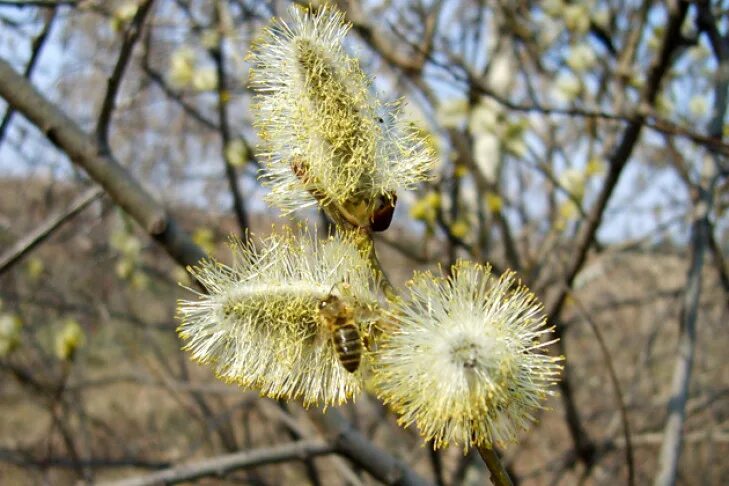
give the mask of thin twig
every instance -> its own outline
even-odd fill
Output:
[[[0,255],[0,276],[16,263],[24,256],[49,237],[57,229],[89,205],[103,194],[103,189],[97,186],[87,190],[79,196],[64,210],[50,216],[29,233],[16,241],[13,245]]]
[[[109,151],[109,131],[112,114],[115,108],[117,95],[122,83],[124,75],[132,54],[135,45],[140,36],[144,21],[152,5],[153,0],[147,0],[139,5],[136,13],[124,32],[122,45],[120,49],[118,58],[113,70],[107,81],[107,86],[105,95],[102,104],[96,127],[96,137],[98,142],[105,150]]]
[[[13,107],[33,124],[37,126],[48,139],[66,153],[72,161],[86,170],[90,176],[102,186],[115,202],[131,215],[140,225],[147,232],[158,241],[177,262],[184,266],[195,264],[206,255],[178,225],[174,219],[168,216],[166,211],[110,154],[106,154],[95,138],[86,133],[54,104],[49,101],[25,79],[14,70],[4,59],[0,59],[0,95]]]
[[[299,418],[304,420],[303,424],[291,414],[274,405],[272,400],[258,400],[257,405],[258,409],[271,420],[277,420],[281,422],[291,431],[299,435],[301,439],[306,438],[312,438],[318,436],[317,430],[307,414]],[[338,472],[342,480],[350,486],[362,486],[363,483],[353,470],[345,459],[337,455],[332,455],[326,458]]]
[[[239,452],[220,456],[192,463],[184,464],[143,476],[107,483],[107,486],[149,486],[161,484],[174,484],[210,476],[222,477],[236,470],[302,459],[319,455],[329,454],[336,451],[333,446],[322,440],[308,440],[295,442],[279,446]]]
[[[55,6],[45,14],[46,22],[41,32],[32,42],[31,51],[31,55],[26,66],[24,73],[25,78],[30,79],[45,42],[50,32],[56,17],[57,10]],[[1,144],[12,119],[14,112],[13,108],[9,106],[0,124],[0,142]]]
[[[711,223],[709,219],[715,186],[718,180],[717,174],[722,164],[721,156],[718,151],[712,150],[715,166],[704,166],[698,183],[692,189],[692,198],[694,209],[690,243],[691,261],[688,272],[686,287],[681,307],[678,348],[668,403],[668,415],[665,426],[663,440],[658,458],[658,466],[654,486],[673,486],[676,482],[678,465],[683,439],[683,426],[685,421],[686,405],[696,343],[696,324],[701,291],[704,254],[710,245],[711,235]],[[729,37],[722,35],[716,26],[717,22],[712,13],[710,3],[704,0],[697,4],[697,24],[702,31],[707,33],[718,63],[714,89],[714,103],[712,116],[708,123],[708,132],[718,138],[722,137],[725,117],[729,103]]]
[[[35,457],[31,451],[0,448],[0,461],[7,463],[17,465],[26,468],[39,468],[43,469],[54,468],[77,468],[79,464],[70,457],[58,456],[53,456],[41,458]],[[117,458],[101,457],[82,459],[79,461],[81,466],[93,469],[122,468],[161,469],[159,468],[169,467],[169,462],[148,460],[143,458],[131,457],[121,457]]]
[[[73,6],[82,2],[84,0],[0,0],[0,6],[27,7],[40,7],[53,8],[64,5],[69,5]]]
[[[719,281],[724,291],[725,297],[725,302],[728,308],[729,306],[729,269],[725,258],[714,236],[713,231],[709,231],[709,247],[712,253],[714,260],[716,269],[719,277]]]
[[[325,413],[312,413],[312,418],[326,429],[325,431],[331,443],[337,447],[337,452],[345,456],[357,465],[361,467],[378,480],[386,484],[403,486],[414,485],[426,485],[431,484],[418,475],[402,461],[385,452],[371,446],[370,441],[349,422],[343,416],[337,409],[330,409]]]
[[[313,459],[308,457],[304,462],[304,464],[308,478],[312,486],[321,486],[321,481],[319,472]],[[285,430],[290,439],[295,441],[299,440],[303,440],[305,436],[296,428],[289,425],[289,423],[284,423]],[[277,404],[281,413],[280,416],[284,417],[291,418],[286,401],[280,399]],[[292,418],[291,422],[296,422]]]
[[[627,409],[618,377],[611,356],[599,327],[594,321],[580,299],[570,290],[570,294],[577,310],[581,316],[588,324],[595,335],[604,358],[613,387],[623,426],[623,434],[625,442],[625,447],[626,463],[628,471],[628,484],[632,486],[635,485],[635,473],[634,460],[629,421]]]
[[[229,149],[232,139],[228,111],[228,106],[230,94],[227,86],[224,44],[225,38],[222,26],[222,19],[221,4],[219,0],[215,4],[215,14],[218,25],[218,41],[216,46],[208,51],[215,62],[217,77],[217,103],[220,133],[222,146],[222,153],[225,171],[233,201],[233,209],[238,222],[240,235],[245,238],[249,225],[245,202],[241,192],[235,167],[229,157]]]
[[[567,356],[564,335],[564,329],[558,322],[568,291],[585,262],[608,203],[639,138],[644,120],[644,116],[637,116],[623,131],[621,139],[609,160],[609,169],[595,203],[576,238],[576,242],[569,265],[564,277],[565,286],[561,287],[553,298],[546,303],[545,307],[548,320],[556,324],[555,334],[560,339],[552,348],[555,353]],[[682,1],[670,12],[660,51],[650,70],[641,97],[644,103],[651,105],[655,102],[663,78],[674,59],[674,52],[680,47],[682,40],[680,29],[688,10],[688,2]],[[594,462],[595,446],[581,422],[573,394],[567,362],[559,386],[565,409],[567,422],[577,455],[583,463],[589,466]]]

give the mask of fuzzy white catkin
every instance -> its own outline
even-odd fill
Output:
[[[373,93],[371,80],[361,69],[357,60],[347,55],[342,44],[350,27],[344,20],[343,14],[328,5],[313,12],[295,7],[290,10],[290,22],[277,19],[254,44],[249,60],[252,64],[249,86],[257,93],[252,107],[254,122],[264,149],[260,155],[263,163],[262,180],[272,189],[266,200],[286,213],[318,204],[338,221],[341,214],[346,214],[346,221],[355,226],[365,227],[383,197],[391,200],[398,189],[409,189],[427,178],[434,162],[434,155],[420,132],[400,120],[400,102],[386,103]]]
[[[498,278],[493,276],[489,267],[462,261],[453,266],[451,277],[438,276],[428,273],[417,274],[409,284],[409,296],[394,305],[390,312],[392,329],[384,333],[373,361],[373,385],[378,396],[398,414],[401,426],[416,425],[424,439],[433,441],[435,449],[458,443],[466,449],[471,446],[487,446],[514,441],[519,430],[527,427],[545,398],[552,393],[551,387],[559,376],[561,359],[543,354],[544,348],[550,344],[541,339],[552,331],[546,327],[541,305],[527,288],[519,285],[513,273],[507,273]]]
[[[360,390],[361,374],[347,372],[339,361],[332,339],[331,330],[318,319],[318,304],[332,293],[359,309],[372,310],[377,307],[376,281],[368,261],[348,235],[332,237],[323,241],[311,236],[288,231],[255,243],[234,242],[232,248],[234,261],[231,267],[211,259],[190,270],[193,275],[205,288],[207,293],[197,292],[196,300],[183,300],[178,303],[179,334],[186,343],[185,347],[196,361],[211,365],[219,379],[259,390],[262,395],[279,399],[301,399],[305,406],[316,404],[327,406],[345,402]],[[365,319],[357,322],[364,334],[369,325]]]

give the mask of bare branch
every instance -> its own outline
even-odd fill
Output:
[[[66,153],[72,161],[80,166],[109,193],[113,200],[133,217],[143,229],[156,239],[178,263],[184,266],[193,265],[206,255],[203,252],[153,198],[110,154],[106,154],[96,140],[84,131],[42,95],[25,79],[21,76],[4,60],[0,58],[0,95],[15,109],[36,125],[47,138]]]
[[[715,264],[715,267],[718,273],[721,285],[727,297],[726,302],[727,306],[729,306],[729,269],[725,258],[714,236],[713,231],[710,231],[709,236],[709,246],[713,256]]]
[[[96,135],[98,143],[107,150],[109,142],[108,137],[110,122],[115,106],[116,98],[135,45],[140,35],[144,21],[152,5],[153,0],[147,0],[139,5],[136,13],[124,32],[122,44],[117,61],[112,73],[107,80],[107,87],[98,119],[96,127]]]
[[[54,8],[58,6],[67,5],[75,6],[82,3],[84,0],[0,0],[0,6],[27,7],[39,7]]]
[[[222,153],[225,167],[225,171],[233,201],[234,212],[237,219],[241,235],[245,235],[249,225],[245,204],[238,182],[236,170],[229,157],[228,149],[232,140],[228,112],[228,105],[230,94],[227,87],[224,45],[225,40],[223,34],[221,4],[219,0],[215,4],[215,13],[219,26],[217,45],[209,52],[215,63],[217,75],[218,116],[222,146]]]
[[[149,486],[161,484],[174,484],[210,476],[222,477],[236,470],[302,459],[335,452],[334,447],[321,440],[311,440],[290,443],[282,446],[245,451],[220,456],[193,463],[183,464],[151,474],[110,483],[105,483],[109,486]]]
[[[696,324],[701,290],[704,255],[711,242],[711,223],[709,219],[718,169],[722,166],[718,152],[713,153],[716,166],[703,167],[700,181],[693,189],[692,199],[694,206],[690,248],[691,258],[681,310],[678,347],[671,387],[671,393],[668,403],[668,414],[658,460],[658,468],[654,483],[655,486],[673,486],[676,482],[678,463],[683,441],[683,426],[685,421],[686,405],[696,343]],[[720,138],[723,132],[724,120],[729,102],[729,40],[719,33],[708,2],[702,0],[698,7],[698,21],[702,29],[708,33],[718,64],[718,71],[714,88],[714,111],[708,125],[708,132]]]
[[[372,447],[370,442],[346,420],[337,409],[330,409],[325,413],[314,413],[313,418],[324,427],[331,443],[337,447],[337,452],[345,456],[358,465],[366,470],[384,484],[405,486],[410,485],[425,485],[429,483],[419,476],[405,464],[391,455],[385,452]]]
[[[711,202],[711,191],[701,190],[701,197],[696,201],[695,218],[692,226],[691,259],[685,293],[683,297],[678,348],[671,388],[671,396],[668,402],[668,417],[664,431],[664,436],[659,457],[659,466],[654,485],[659,486],[675,485],[679,454],[681,450],[685,409],[696,341],[696,324],[701,286],[701,275],[705,251],[708,245],[710,226],[708,218]]]
[[[56,16],[57,9],[55,7],[46,14],[46,22],[40,34],[33,40],[31,48],[31,55],[24,72],[24,77],[30,79],[43,47],[54,23]],[[0,124],[0,143],[2,143],[7,129],[11,122],[14,111],[9,105]]]
[[[79,466],[71,457],[53,456],[40,458],[35,456],[29,451],[0,448],[0,461],[24,467],[51,468],[71,468],[75,469]],[[152,461],[141,458],[128,457],[114,458],[99,457],[91,459],[83,459],[79,461],[82,467],[97,469],[126,468],[131,467],[149,469],[157,469],[170,466],[168,462]]]
[[[258,400],[257,406],[262,413],[272,420],[280,421],[289,431],[299,436],[298,440],[309,438],[318,437],[319,435],[316,428],[310,418],[310,414],[299,417],[295,417],[289,412],[275,405],[273,400]],[[333,455],[326,458],[338,472],[342,479],[350,486],[362,486],[363,482],[350,466],[346,459],[337,455]]]
[[[81,211],[104,193],[100,187],[94,187],[87,190],[79,196],[66,208],[62,211],[49,217],[28,234],[21,238],[13,245],[0,255],[0,276],[9,269],[25,255],[50,236],[54,231]]]
[[[620,142],[609,159],[609,169],[595,203],[576,238],[576,242],[570,264],[564,277],[565,286],[561,287],[553,298],[546,303],[545,307],[548,320],[556,324],[555,334],[560,338],[553,350],[558,354],[566,355],[564,329],[559,323],[559,318],[569,289],[586,259],[610,198],[639,138],[645,116],[639,115],[636,119],[630,122],[623,132]],[[681,46],[680,29],[688,9],[688,2],[682,1],[670,13],[660,51],[649,73],[641,98],[644,104],[652,105],[656,98],[664,75],[670,67],[675,50]],[[567,421],[577,454],[585,464],[591,464],[594,459],[595,447],[582,425],[573,396],[569,377],[567,361],[562,379],[559,383],[567,417]]]
[[[595,335],[604,358],[613,387],[615,391],[615,396],[623,425],[623,435],[625,443],[626,464],[628,471],[628,485],[635,485],[635,470],[629,420],[627,409],[620,384],[614,364],[607,346],[599,327],[594,321],[580,299],[573,292],[569,292],[572,298],[578,312],[581,316],[589,325]]]

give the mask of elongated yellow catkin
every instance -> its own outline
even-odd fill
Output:
[[[348,372],[342,365],[330,329],[319,317],[319,304],[333,293],[354,309],[377,309],[376,279],[368,262],[348,235],[342,235],[321,241],[308,235],[287,231],[259,242],[256,249],[252,243],[235,242],[232,246],[234,261],[231,267],[210,259],[190,271],[208,292],[198,294],[197,300],[183,300],[178,303],[179,332],[194,360],[211,365],[220,379],[258,390],[265,396],[287,399],[301,399],[305,405],[317,404],[330,405],[343,403],[359,391],[361,384],[361,374]],[[352,321],[364,332],[369,326],[367,320]]]
[[[259,136],[264,143],[262,179],[272,189],[266,200],[287,212],[318,204],[336,221],[358,227],[368,227],[378,207],[393,201],[397,190],[411,188],[427,178],[434,161],[434,155],[422,134],[400,120],[400,102],[386,103],[373,94],[371,79],[361,70],[358,62],[345,53],[342,43],[350,26],[345,22],[342,14],[331,7],[321,7],[314,14],[297,7],[290,9],[290,22],[276,20],[255,43],[249,58],[252,65],[249,85],[257,93],[252,108]]]

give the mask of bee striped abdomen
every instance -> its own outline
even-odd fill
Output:
[[[358,330],[354,323],[343,320],[345,322],[337,322],[332,336],[337,354],[340,362],[347,371],[353,373],[357,370],[360,364],[362,352],[362,345],[360,335]]]

